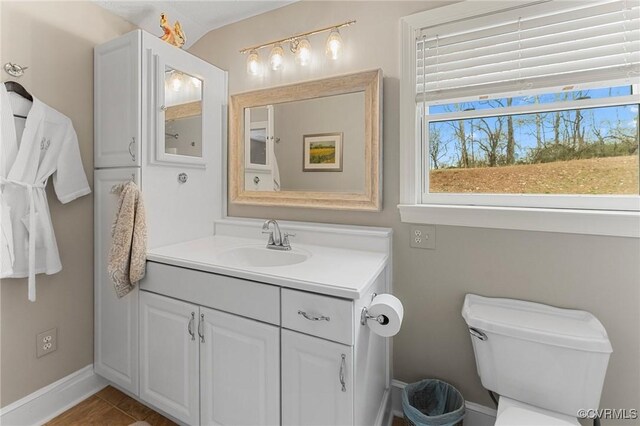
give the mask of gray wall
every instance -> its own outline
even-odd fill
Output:
[[[640,244],[638,239],[632,239],[459,227],[437,226],[437,250],[410,249],[409,244],[409,224],[400,223],[397,207],[399,188],[399,77],[400,17],[438,6],[445,2],[316,2],[304,1],[218,29],[207,34],[189,50],[217,66],[229,71],[229,90],[231,94],[254,89],[381,67],[384,73],[384,210],[378,213],[370,213],[229,205],[228,213],[233,216],[369,225],[393,227],[394,233],[394,276],[395,292],[405,304],[405,320],[402,331],[394,338],[394,377],[409,382],[426,377],[439,377],[452,383],[460,389],[468,400],[490,406],[491,402],[477,377],[470,339],[460,312],[464,295],[469,292],[490,296],[512,297],[590,311],[602,321],[608,332],[614,349],[609,366],[601,406],[609,408],[637,408],[640,404]],[[310,38],[317,60],[307,69],[295,67],[289,54],[283,72],[267,72],[261,78],[247,76],[244,56],[237,52],[240,48],[350,19],[357,19],[357,24],[342,31],[345,47],[344,58],[332,64],[323,58],[325,37],[317,36]]]
[[[278,161],[282,190],[304,191],[351,192],[363,193],[364,189],[364,92],[355,93],[274,105],[274,135],[281,141],[275,144],[275,153]],[[343,170],[339,172],[303,172],[303,135],[343,132]]]
[[[27,300],[27,279],[4,279],[0,284],[0,406],[5,406],[93,362],[93,197],[88,195],[63,206],[49,187],[47,191],[53,224],[64,270],[52,276],[37,275],[37,300],[34,304]],[[132,25],[90,2],[15,2],[1,1],[0,5],[1,23],[1,64],[11,61],[30,67],[20,81],[34,96],[71,118],[77,133],[85,171],[90,182],[93,180],[93,49],[95,45],[105,42],[133,29]],[[39,359],[36,358],[36,334],[58,326],[58,351]],[[2,71],[2,80],[10,77]]]

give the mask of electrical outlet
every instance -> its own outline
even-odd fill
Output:
[[[436,249],[436,232],[434,225],[424,225],[420,226],[411,226],[410,242],[410,246],[415,248],[432,249]]]
[[[50,353],[55,351],[57,348],[57,328],[54,328],[47,331],[38,334],[37,339],[36,356],[39,358]]]

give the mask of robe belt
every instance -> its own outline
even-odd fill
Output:
[[[42,183],[28,183],[6,178],[0,176],[0,184],[11,184],[23,187],[27,189],[27,194],[29,202],[29,229],[28,252],[28,298],[31,302],[36,300],[35,272],[35,249],[37,233],[37,229],[35,221],[35,206],[34,189],[40,189],[44,190],[46,184]],[[11,257],[15,258],[14,253]],[[11,222],[8,226],[12,226]]]

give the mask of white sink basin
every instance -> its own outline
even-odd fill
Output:
[[[311,254],[305,251],[298,249],[287,251],[268,249],[264,246],[243,246],[230,249],[222,252],[216,256],[216,260],[222,265],[236,266],[241,267],[267,267],[284,266],[296,264],[303,262],[309,258]]]

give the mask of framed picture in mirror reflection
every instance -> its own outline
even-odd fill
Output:
[[[312,134],[303,136],[303,172],[342,172],[343,168],[343,133],[338,132],[334,133]]]

